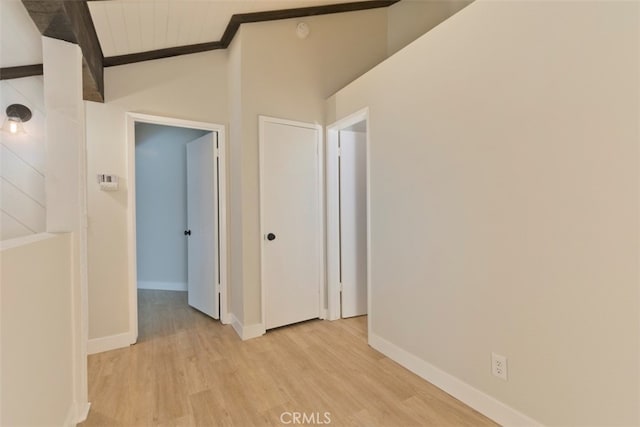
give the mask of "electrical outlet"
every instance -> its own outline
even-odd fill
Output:
[[[494,353],[491,354],[492,368],[492,374],[497,377],[507,382],[508,377],[507,364],[507,357]]]

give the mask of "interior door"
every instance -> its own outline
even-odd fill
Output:
[[[341,302],[341,317],[351,317],[367,314],[367,246],[366,223],[367,218],[366,207],[366,133],[355,131],[340,131],[339,135],[340,157],[339,175],[340,243],[340,271],[342,287]]]
[[[188,304],[200,311],[214,318],[219,319],[219,310],[218,237],[218,176],[215,158],[215,149],[217,142],[217,132],[212,132],[187,144],[187,180],[188,260]]]
[[[261,161],[261,211],[263,240],[262,259],[262,281],[265,311],[265,328],[269,329],[318,317],[320,313],[321,245],[320,227],[321,222],[319,159],[319,130],[312,125],[300,126],[271,121],[261,117],[260,157]]]

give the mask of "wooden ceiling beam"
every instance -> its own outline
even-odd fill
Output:
[[[173,57],[181,55],[190,54],[220,49],[224,48],[221,42],[209,42],[207,43],[203,43],[155,50],[109,57],[104,57],[104,66],[107,67],[135,63],[150,60]],[[95,2],[99,0],[91,0]]]
[[[233,39],[241,24],[296,18],[364,10],[387,7],[396,3],[401,0],[376,0],[372,1],[364,1],[298,8],[239,14],[234,14],[231,18],[220,41],[175,47],[143,52],[109,57],[104,58],[103,66],[108,67],[182,55],[227,48]]]
[[[81,49],[83,56],[83,99],[92,101],[104,102],[103,55],[91,16],[85,0],[68,1],[62,0],[21,0],[32,19],[43,36],[49,37],[77,44]]]
[[[104,102],[104,84],[103,67],[122,65],[201,52],[228,48],[241,24],[305,17],[389,7],[401,0],[375,0],[344,3],[239,14],[232,15],[220,41],[181,46],[104,58],[87,2],[100,0],[21,0],[39,30],[45,36],[79,44],[83,54],[83,96],[85,100]],[[42,65],[31,65],[33,66],[13,67],[0,69],[0,79],[16,78],[42,74]]]
[[[34,65],[30,65],[10,67],[0,68],[0,80],[13,79],[26,77],[43,75],[43,64],[36,64]]]
[[[228,24],[222,37],[221,42],[226,49],[233,39],[241,24],[261,22],[322,15],[365,10],[388,7],[401,0],[376,0],[374,1],[363,1],[297,8],[238,14],[233,15]]]

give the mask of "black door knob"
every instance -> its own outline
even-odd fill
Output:
[[[271,241],[275,240],[276,237],[275,234],[271,233],[268,233],[267,238],[267,240]]]
[[[184,233],[185,236],[190,236],[191,234],[191,230],[185,230]]]

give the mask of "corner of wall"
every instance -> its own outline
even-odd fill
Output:
[[[243,341],[258,337],[264,335],[266,332],[264,325],[262,323],[258,323],[250,325],[245,326],[240,320],[238,320],[234,314],[230,314],[231,320],[231,324],[234,329],[238,335]]]

